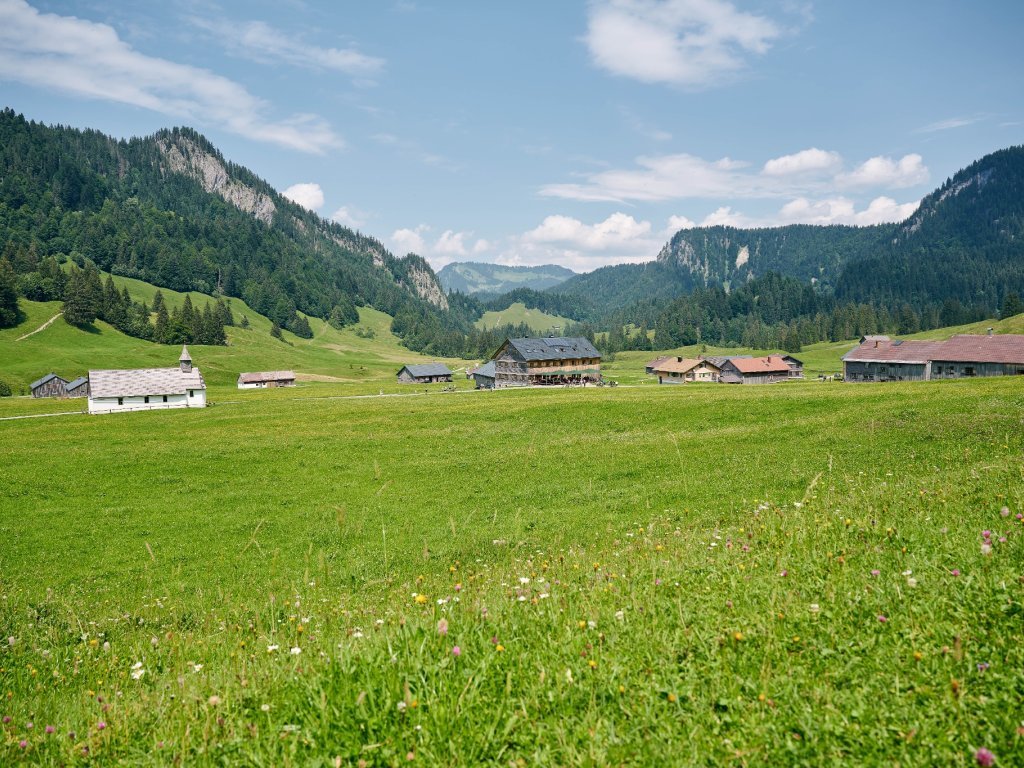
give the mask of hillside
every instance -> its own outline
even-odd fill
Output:
[[[557,265],[529,266],[506,266],[495,264],[472,262],[458,262],[446,265],[437,275],[439,283],[446,292],[457,291],[468,294],[484,293],[501,294],[520,288],[529,288],[538,291],[558,286],[575,275],[573,271]]]
[[[366,306],[359,309],[359,322],[338,330],[321,320],[311,317],[312,339],[302,339],[285,330],[281,341],[270,336],[271,321],[237,298],[229,301],[237,325],[227,328],[228,346],[189,346],[196,364],[202,371],[209,387],[232,390],[241,371],[295,369],[301,382],[333,383],[350,393],[403,390],[394,383],[394,373],[402,364],[435,360],[405,348],[391,331],[392,317]],[[68,378],[84,374],[91,368],[165,367],[174,365],[180,348],[131,338],[99,320],[91,331],[70,326],[59,317],[47,326],[46,323],[60,313],[60,302],[21,301],[26,318],[16,327],[0,330],[0,378],[11,385],[16,394],[25,393],[30,382],[51,371]],[[151,303],[157,287],[131,278],[114,277],[119,288],[126,287],[134,300]],[[186,294],[160,288],[169,307],[180,306]],[[195,292],[188,294],[194,303],[201,306],[211,297]],[[453,370],[465,368],[465,361],[447,360]],[[30,401],[34,410],[45,409],[46,402]],[[244,317],[249,328],[240,327]]]
[[[523,303],[517,302],[500,311],[486,311],[475,324],[480,329],[493,329],[500,326],[525,324],[538,334],[553,333],[556,328],[560,331],[564,330],[571,321],[564,317],[546,313],[538,309],[527,308]]]
[[[870,302],[894,312],[904,302],[920,313],[939,311],[946,301],[956,301],[969,313],[981,316],[994,314],[1009,293],[1024,294],[1024,147],[1014,147],[989,154],[954,176],[922,201],[919,210],[905,223],[864,227],[794,225],[776,228],[743,230],[730,227],[692,228],[676,233],[652,262],[640,265],[616,265],[571,278],[553,291],[595,299],[608,311],[625,308],[636,301],[671,298],[703,287],[738,285],[771,272],[813,284],[821,294],[835,294],[840,301]]]
[[[356,305],[365,305],[395,316],[401,313],[432,317],[439,331],[468,328],[468,322],[448,312],[448,301],[429,265],[417,255],[396,258],[377,241],[317,216],[287,199],[247,169],[225,160],[207,140],[191,129],[163,130],[152,136],[119,141],[95,132],[29,122],[9,109],[0,112],[0,256],[12,263],[24,296],[37,300],[50,298],[34,276],[47,256],[93,261],[103,270],[179,291],[214,292],[237,298],[287,328],[297,311],[325,320],[332,315],[354,322]],[[415,343],[429,345],[420,334]]]

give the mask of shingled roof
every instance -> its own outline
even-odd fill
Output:
[[[66,380],[64,380],[52,372],[38,380],[34,382],[30,385],[30,389],[34,390],[53,379],[58,379],[67,384]]]
[[[70,382],[65,386],[68,391],[74,390],[76,388],[89,381],[88,377],[83,376],[77,378]]]
[[[205,390],[205,383],[198,369],[194,368],[188,373],[181,371],[180,367],[170,368],[122,370],[97,370],[89,372],[90,388],[90,397],[95,398],[126,397],[136,396],[184,394],[189,390]]]
[[[719,366],[705,359],[679,359],[676,357],[670,357],[651,368],[656,372],[661,373],[687,373],[703,364],[718,370]]]
[[[944,342],[913,340],[899,340],[893,341],[873,340],[866,342],[855,348],[843,356],[842,360],[849,362],[873,362],[923,364],[935,359],[935,354]]]
[[[293,370],[284,370],[282,371],[254,372],[249,372],[239,373],[238,382],[243,384],[269,382],[284,381],[293,381],[297,378]]]
[[[446,365],[439,363],[428,363],[424,364],[406,365],[402,367],[409,372],[414,377],[427,377],[453,375],[451,371]]]
[[[585,337],[548,337],[546,338],[525,338],[509,339],[508,343],[527,361],[543,361],[585,358],[596,358],[600,359],[601,355],[597,350]]]
[[[745,374],[768,373],[788,373],[789,367],[781,357],[772,355],[772,356],[753,358],[733,358],[728,361],[738,371]]]
[[[956,335],[941,344],[931,359],[936,361],[1008,364],[1024,364],[1024,335],[1010,334],[999,334],[997,335]]]

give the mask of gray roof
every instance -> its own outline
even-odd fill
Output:
[[[490,378],[495,378],[496,374],[496,363],[492,360],[480,366],[473,371],[473,375],[477,375]]]
[[[34,389],[46,383],[55,378],[60,380],[66,384],[68,383],[63,379],[52,372],[38,380],[34,382],[30,385],[30,389]]]
[[[154,395],[184,394],[190,389],[205,389],[205,383],[198,369],[194,367],[189,373],[183,372],[178,366],[173,368],[118,370],[97,370],[89,372],[90,386],[90,397],[97,398]]]
[[[583,358],[601,358],[601,353],[584,337],[548,337],[546,338],[527,338],[509,339],[508,343],[515,348],[526,361],[540,361]]]
[[[721,368],[725,363],[727,361],[735,359],[751,359],[752,355],[733,355],[729,356],[708,356],[704,358],[706,360]]]
[[[296,378],[294,371],[288,370],[280,371],[256,372],[248,372],[240,373],[238,379],[238,383],[256,383],[274,381],[294,381]]]
[[[89,380],[87,376],[81,376],[68,383],[65,388],[70,391],[88,382]]]
[[[441,363],[428,363],[424,364],[406,365],[402,368],[406,370],[414,377],[423,377],[453,375],[447,366]],[[400,374],[402,369],[399,369]]]
[[[187,345],[183,345],[182,353],[179,358],[179,362],[182,361],[187,361],[191,362],[191,358],[189,353],[187,349]]]

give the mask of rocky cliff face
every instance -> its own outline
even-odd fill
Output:
[[[424,264],[414,262],[409,265],[408,274],[410,283],[409,287],[422,299],[446,311],[449,307],[446,296],[440,286],[432,270]]]
[[[267,225],[271,224],[277,208],[269,196],[231,178],[223,163],[216,157],[206,152],[187,137],[179,136],[174,142],[164,139],[158,139],[157,144],[166,162],[168,170],[188,176],[197,180],[207,192],[216,194],[240,210],[250,214]]]

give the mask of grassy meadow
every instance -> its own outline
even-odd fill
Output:
[[[480,329],[494,328],[500,325],[525,323],[535,332],[539,334],[548,334],[555,326],[563,330],[572,320],[533,308],[527,308],[523,302],[515,302],[503,311],[487,311],[475,324]]]
[[[0,421],[0,764],[263,765],[973,765],[978,748],[991,749],[1000,765],[1024,764],[1024,389],[1013,379],[856,386],[813,382],[765,387],[701,386],[483,392],[403,397],[292,399],[304,390],[223,398],[209,409]]]

